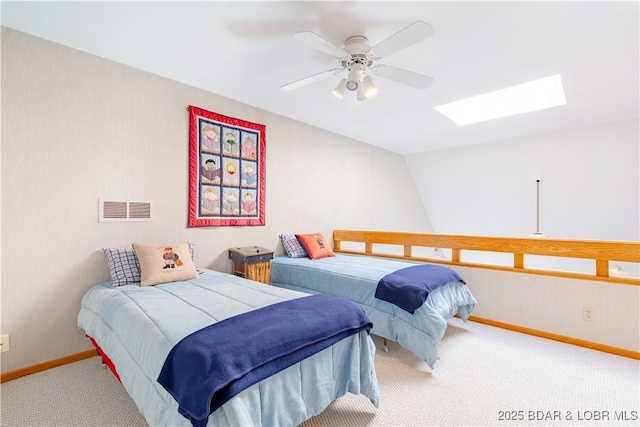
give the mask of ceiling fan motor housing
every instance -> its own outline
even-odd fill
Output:
[[[365,75],[365,70],[372,65],[372,57],[369,53],[372,48],[367,44],[368,40],[365,36],[353,36],[346,40],[344,50],[351,55],[341,59],[340,62],[343,68],[348,69],[349,73],[348,80],[346,86],[346,90],[354,91],[358,89],[359,83]]]

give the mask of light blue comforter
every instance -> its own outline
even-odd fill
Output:
[[[129,285],[113,288],[106,282],[92,287],[83,297],[77,325],[96,341],[113,362],[124,386],[149,424],[153,426],[191,426],[190,422],[178,413],[178,404],[156,380],[170,349],[184,337],[211,324],[247,311],[289,299],[302,297],[306,294],[261,284],[228,274],[205,270],[199,279],[147,287]],[[209,416],[208,426],[294,426],[323,411],[331,402],[347,393],[362,394],[368,397],[376,408],[379,404],[379,390],[374,368],[375,347],[368,333],[364,331],[345,339],[322,351],[246,389]]]
[[[306,258],[289,258],[285,256],[275,257],[271,262],[271,285],[309,293],[327,293],[349,299],[361,305],[373,323],[372,333],[399,343],[425,361],[432,369],[438,358],[438,348],[447,326],[447,319],[457,314],[466,322],[476,303],[474,296],[463,282],[453,281],[431,292],[423,305],[412,314],[391,303],[375,298],[376,287],[380,279],[389,273],[417,264],[383,258],[338,254],[337,256],[313,260]]]

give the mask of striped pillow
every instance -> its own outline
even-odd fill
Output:
[[[111,278],[112,286],[115,287],[140,282],[140,266],[136,254],[132,248],[102,248],[106,256]]]
[[[280,234],[279,236],[283,246],[289,258],[297,258],[308,257],[308,253],[298,240],[295,234]]]

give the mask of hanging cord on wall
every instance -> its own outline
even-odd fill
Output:
[[[539,207],[540,195],[540,181],[538,178],[536,181],[536,233],[539,233],[539,215],[540,211]]]
[[[541,178],[536,176],[536,231],[529,236],[534,237],[548,237],[544,233],[540,232],[540,186]]]

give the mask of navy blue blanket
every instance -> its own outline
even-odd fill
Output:
[[[330,346],[344,338],[364,330],[370,331],[372,324],[362,308],[349,300],[325,294],[317,294],[274,304],[223,320],[193,333],[176,344],[169,353],[157,381],[178,401],[180,413],[191,421],[193,426],[205,426],[209,415],[238,393],[252,385]]]
[[[442,286],[451,281],[457,281],[465,283],[461,277],[454,271],[446,267],[430,264],[416,265],[398,270],[383,277],[379,282],[376,289],[375,297],[394,304],[408,312],[413,313],[424,304],[430,292]]]

